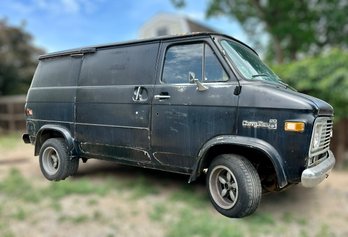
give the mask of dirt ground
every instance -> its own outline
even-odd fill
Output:
[[[166,202],[171,187],[179,187],[186,182],[186,176],[159,173],[155,171],[143,171],[137,168],[129,168],[117,165],[113,163],[100,161],[89,161],[85,164],[80,164],[77,178],[84,177],[93,178],[102,174],[115,175],[117,179],[127,178],[132,180],[132,173],[140,173],[146,178],[153,180],[164,177],[169,183],[167,187],[162,187],[158,194],[138,198],[134,201],[128,202],[130,194],[126,192],[100,197],[96,195],[82,197],[73,195],[60,201],[60,213],[64,213],[64,218],[58,216],[54,208],[49,208],[50,203],[40,205],[40,210],[33,204],[26,209],[29,214],[24,218],[18,218],[12,221],[8,221],[8,236],[149,236],[166,236],[166,222],[157,223],[148,217],[149,209],[158,202]],[[340,171],[333,171],[329,178],[315,188],[308,189],[298,185],[280,193],[265,195],[257,212],[263,214],[271,213],[276,221],[281,220],[290,226],[285,228],[284,236],[348,236],[348,172]],[[33,155],[33,147],[29,145],[19,145],[14,149],[0,151],[0,180],[3,180],[12,168],[18,169],[26,179],[44,187],[48,183],[41,174],[38,161]],[[76,224],[84,221],[83,216],[93,216],[100,221],[86,221],[86,224]],[[4,208],[17,208],[24,204],[20,201],[15,205],[10,202],[9,206]],[[204,185],[195,184],[195,188],[204,190]],[[218,216],[220,215],[211,208],[211,216]],[[68,216],[76,218],[74,224],[69,221]],[[268,236],[266,233],[259,236]],[[238,219],[232,223],[238,223]],[[293,232],[286,229],[290,228]]]

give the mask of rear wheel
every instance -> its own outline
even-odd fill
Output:
[[[46,140],[42,146],[40,150],[39,156],[40,166],[41,171],[45,177],[49,180],[54,180],[56,181],[63,180],[67,177],[72,173],[77,170],[78,164],[78,159],[76,164],[76,160],[71,160],[68,153],[68,149],[65,140],[61,138],[51,138]]]
[[[257,172],[251,163],[245,158],[239,155],[225,154],[215,158],[208,169],[207,180],[207,186],[211,201],[215,208],[222,214],[228,217],[243,217],[252,214],[257,208],[261,199],[262,191],[260,179]]]
[[[69,174],[70,176],[74,176],[77,173],[79,165],[79,159],[77,158],[75,158],[71,160],[70,163],[69,170]]]

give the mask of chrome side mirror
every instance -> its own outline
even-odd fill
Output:
[[[208,87],[204,85],[196,78],[195,77],[195,73],[191,72],[189,72],[189,82],[193,84],[194,82],[197,86],[197,90],[200,91],[204,91],[208,89]]]

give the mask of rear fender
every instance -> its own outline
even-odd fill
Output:
[[[64,138],[68,147],[68,150],[70,154],[70,156],[76,156],[77,152],[77,150],[75,144],[74,139],[70,132],[67,128],[57,125],[53,125],[47,124],[43,126],[42,126],[38,132],[36,136],[35,147],[35,155],[39,155],[40,149],[45,140],[49,139],[50,138],[56,137],[58,136],[54,136],[48,135],[48,137],[44,137],[45,134],[59,134],[58,138],[59,137],[60,137]]]

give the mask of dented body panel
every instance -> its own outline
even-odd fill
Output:
[[[301,175],[308,167],[319,162],[325,156],[309,157],[309,150],[313,143],[313,133],[315,121],[322,117],[332,120],[334,110],[326,102],[294,91],[283,84],[260,80],[252,80],[245,78],[238,67],[222,48],[221,40],[229,40],[255,54],[253,50],[246,45],[228,36],[204,33],[185,36],[167,37],[84,48],[50,54],[42,56],[27,95],[26,110],[32,111],[27,117],[27,133],[24,140],[35,145],[35,155],[37,155],[43,142],[50,137],[63,137],[68,143],[71,159],[86,159],[95,158],[115,161],[125,164],[176,172],[190,175],[190,181],[194,181],[203,171],[215,156],[226,152],[239,154],[247,157],[264,177],[274,175],[276,190],[280,190],[288,185],[301,182]],[[305,129],[300,132],[284,131],[285,122],[303,122]]]

